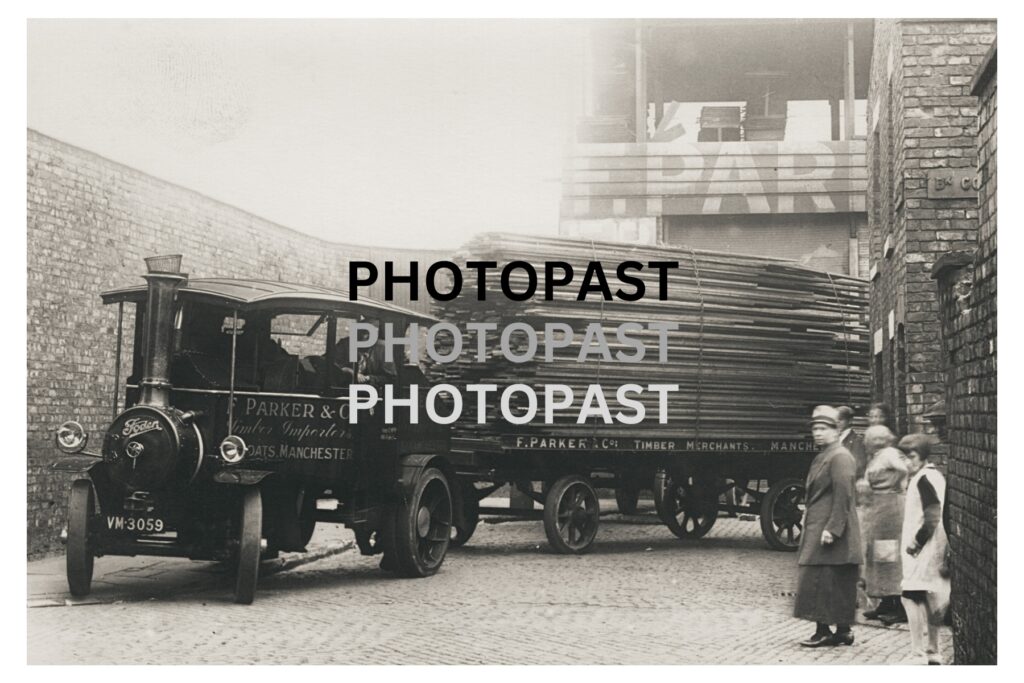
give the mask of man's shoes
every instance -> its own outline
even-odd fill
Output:
[[[825,647],[829,647],[842,645],[851,646],[854,642],[854,636],[851,631],[841,632],[842,633],[817,634],[806,640],[799,643],[801,646],[810,648]]]
[[[813,648],[832,645],[831,638],[832,640],[834,634],[828,632],[826,633],[816,633],[809,638],[799,643],[799,645],[804,647]]]
[[[854,636],[852,631],[846,631],[844,632],[838,632],[832,635],[831,639],[832,641],[832,645],[840,645],[851,646],[854,642]]]
[[[882,614],[879,618],[880,621],[887,626],[889,626],[900,623],[907,623],[907,618],[905,614]]]
[[[877,608],[875,609],[863,611],[863,615],[864,619],[869,620],[877,620],[881,618],[881,614]]]

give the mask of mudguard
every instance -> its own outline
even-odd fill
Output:
[[[399,460],[398,482],[400,493],[404,497],[413,491],[418,477],[422,471],[431,466],[436,467],[444,473],[451,487],[454,481],[454,472],[447,460],[437,454],[425,453],[417,453],[401,456]]]
[[[95,466],[103,462],[102,458],[88,455],[66,455],[51,465],[51,469],[66,472],[87,473]]]
[[[213,481],[220,484],[239,485],[244,485],[246,486],[259,484],[265,478],[273,473],[272,471],[245,469],[224,469],[213,474]]]

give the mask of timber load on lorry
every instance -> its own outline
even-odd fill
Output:
[[[548,537],[554,547],[566,553],[587,550],[596,532],[597,506],[592,485],[611,480],[623,510],[634,508],[638,489],[653,486],[660,516],[678,537],[699,537],[708,531],[719,509],[719,494],[732,489],[746,492],[748,504],[726,509],[759,513],[770,546],[792,550],[799,537],[803,477],[815,451],[806,422],[815,404],[863,406],[869,399],[868,282],[857,278],[813,270],[791,261],[672,247],[489,233],[471,239],[451,260],[461,267],[485,261],[490,269],[459,296],[436,304],[435,316],[465,330],[468,323],[488,323],[484,340],[466,340],[456,361],[432,365],[431,379],[461,389],[470,385],[494,385],[497,389],[486,395],[484,416],[477,415],[477,400],[465,399],[460,419],[452,426],[453,450],[462,454],[462,514],[455,517],[464,543],[481,510],[476,503],[501,482],[511,482],[543,504]],[[520,301],[510,299],[509,292],[530,293]],[[510,385],[524,385],[502,395]]]
[[[555,289],[549,302],[539,289],[529,301],[512,301],[502,294],[496,277],[488,278],[485,302],[467,294],[437,306],[437,317],[460,326],[469,321],[497,323],[488,333],[486,362],[478,361],[476,344],[466,343],[458,362],[434,366],[435,380],[454,384],[491,383],[501,388],[517,382],[532,386],[538,394],[538,417],[526,425],[507,424],[497,407],[497,396],[489,395],[486,424],[477,424],[474,402],[469,402],[452,436],[495,437],[517,434],[588,437],[632,432],[649,438],[686,436],[696,440],[749,438],[806,439],[809,410],[817,403],[859,405],[869,400],[867,282],[855,278],[816,271],[788,261],[670,247],[645,247],[577,239],[544,238],[488,233],[477,237],[456,254],[455,261],[528,262],[540,269],[554,258],[570,264],[578,281],[594,261],[612,274],[620,262],[678,262],[678,267],[667,270],[666,300],[658,300],[659,272],[645,268],[631,275],[645,281],[646,296],[637,301],[607,300],[597,292],[580,301],[577,287]],[[592,384],[604,386],[609,403],[614,403],[616,388],[626,384],[679,384],[667,397],[668,423],[659,424],[658,395],[647,391],[636,398],[645,404],[645,420],[632,427],[591,418],[579,425],[577,411],[555,411],[553,425],[544,424],[543,386],[554,383],[570,386],[579,405]],[[517,321],[536,329],[538,349],[529,362],[512,363],[499,352],[501,331]],[[571,325],[573,344],[552,344],[551,361],[545,361],[545,324]],[[617,340],[618,327],[627,322],[644,327],[629,337],[645,342],[643,359],[622,361],[614,354],[636,356],[636,349]],[[530,356],[526,334],[511,333],[507,342],[516,355]],[[679,328],[666,330],[667,354],[660,358],[659,333],[651,323],[668,323]],[[509,276],[512,290],[525,291],[530,283],[520,269]],[[611,357],[593,347],[580,361],[585,340],[594,345],[599,337],[607,343]],[[513,408],[525,409],[526,397],[512,396]]]

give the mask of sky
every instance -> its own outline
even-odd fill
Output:
[[[28,127],[295,229],[334,241],[386,246],[452,248],[478,232],[495,229],[552,234],[557,230],[561,169],[581,69],[572,48],[574,27],[556,20],[30,20],[28,31]]]

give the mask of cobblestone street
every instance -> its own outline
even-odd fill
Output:
[[[488,664],[897,663],[909,661],[909,636],[905,629],[855,625],[856,643],[851,647],[806,650],[796,645],[813,627],[790,616],[796,555],[767,550],[756,522],[721,518],[706,539],[681,542],[652,517],[604,517],[596,545],[587,556],[558,556],[548,549],[540,522],[482,523],[468,546],[451,551],[439,575],[423,580],[395,579],[378,571],[376,557],[362,557],[353,549],[262,578],[254,606],[232,604],[229,577],[198,563],[174,563],[178,573],[191,571],[200,579],[184,583],[139,578],[131,588],[98,584],[88,604],[30,607],[28,614],[29,663],[147,663]],[[944,629],[941,643],[945,662],[951,659],[951,635]],[[329,527],[316,533],[349,540],[351,534]]]

